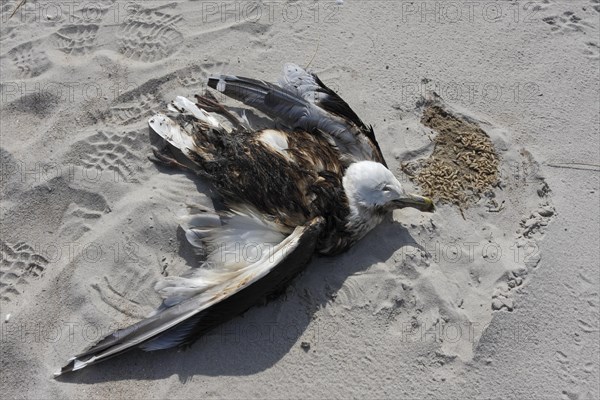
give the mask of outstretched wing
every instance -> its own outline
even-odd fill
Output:
[[[321,218],[316,218],[303,226],[297,227],[292,233],[276,244],[269,251],[239,259],[229,258],[209,273],[199,273],[164,284],[159,284],[159,291],[166,297],[164,305],[156,314],[131,326],[112,333],[84,352],[72,358],[55,376],[80,369],[118,355],[136,347],[149,351],[189,345],[202,334],[221,323],[245,311],[262,298],[280,290],[304,268],[313,254],[323,222]],[[241,241],[246,233],[252,233],[252,226],[260,231],[268,230],[268,226],[253,215],[238,213],[240,219],[237,223],[219,228],[213,226],[214,218],[204,215],[208,224],[204,233],[201,225],[188,226],[188,236],[194,229],[200,238],[206,233],[215,243],[225,239],[229,247],[236,244],[229,241],[236,238]],[[220,255],[212,254],[213,260]]]
[[[300,129],[312,132],[318,131],[330,135],[348,163],[363,160],[377,161],[385,165],[385,161],[375,137],[372,127],[367,127],[345,101],[321,82],[318,77],[293,64],[286,64],[280,86],[259,80],[231,75],[221,75],[209,78],[208,86],[261,111],[281,123],[293,129]]]

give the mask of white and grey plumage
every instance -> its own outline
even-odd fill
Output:
[[[190,168],[213,185],[227,209],[220,212],[192,207],[178,217],[190,244],[200,249],[209,249],[204,265],[181,277],[169,277],[157,283],[156,289],[165,301],[154,315],[130,327],[115,332],[72,359],[58,374],[80,369],[136,347],[149,351],[191,344],[198,336],[220,323],[246,310],[262,298],[279,291],[304,268],[314,253],[331,255],[344,251],[381,222],[385,214],[395,208],[412,207],[425,211],[434,209],[430,199],[406,193],[399,182],[387,168],[371,127],[367,127],[343,100],[312,74],[295,65],[287,64],[279,85],[242,77],[222,75],[209,78],[208,86],[262,112],[273,119],[280,128],[253,130],[245,117],[228,110],[210,95],[196,96],[196,103],[181,96],[171,103],[167,114],[157,114],[149,120],[149,127],[189,159]],[[183,166],[165,153],[154,152],[160,163]]]

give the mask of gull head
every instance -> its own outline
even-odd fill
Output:
[[[343,180],[343,186],[351,208],[357,210],[370,211],[385,211],[409,207],[415,208],[421,211],[426,211],[430,212],[434,210],[434,206],[432,200],[426,197],[406,192],[400,183],[388,168],[379,163],[371,161],[360,161],[350,165],[346,171]]]

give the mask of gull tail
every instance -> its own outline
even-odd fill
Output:
[[[214,247],[207,259],[207,265],[186,276],[167,279],[157,284],[156,288],[164,299],[163,304],[153,315],[129,327],[115,331],[85,351],[72,358],[54,377],[78,370],[116,356],[137,347],[147,351],[189,346],[201,335],[221,323],[245,311],[264,297],[279,291],[293,279],[306,265],[314,251],[322,224],[322,219],[317,218],[295,229],[287,236],[273,230],[274,226],[248,211],[232,213],[217,226],[214,214],[202,213],[185,217],[182,226],[193,245],[212,243]],[[262,238],[261,245],[269,251],[259,250],[251,240]],[[245,245],[245,250],[237,257],[234,253]],[[271,245],[266,241],[276,239],[276,243]],[[250,241],[243,237],[250,232]],[[247,248],[251,242],[253,251]]]

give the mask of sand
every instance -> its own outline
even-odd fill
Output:
[[[599,276],[599,33],[600,4],[597,0],[518,2],[396,2],[392,1],[222,2],[199,1],[161,2],[47,2],[28,0],[8,19],[20,1],[2,1],[0,34],[2,203],[1,210],[1,391],[5,398],[362,398],[600,399],[598,296]],[[175,213],[187,203],[211,204],[206,186],[184,173],[160,169],[147,160],[153,139],[146,119],[177,95],[191,96],[204,90],[206,77],[213,73],[231,73],[275,81],[286,61],[309,66],[374,128],[391,170],[412,190],[426,191],[404,166],[431,165],[431,156],[458,154],[437,147],[444,124],[424,124],[423,115],[432,103],[478,132],[493,146],[498,174],[475,193],[461,191],[468,202],[440,201],[434,215],[401,209],[343,256],[315,259],[279,299],[252,309],[203,338],[187,351],[133,352],[56,381],[51,376],[69,358],[113,330],[143,318],[161,302],[152,287],[161,275],[176,275],[198,264],[175,221]],[[460,173],[442,178],[462,183]]]

